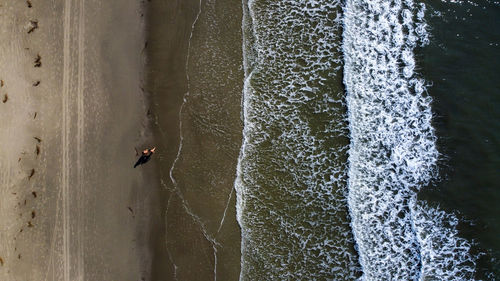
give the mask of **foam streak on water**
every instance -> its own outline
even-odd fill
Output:
[[[417,191],[431,180],[435,173],[438,154],[435,143],[436,139],[431,123],[431,98],[426,95],[425,83],[415,72],[414,49],[429,40],[423,18],[425,7],[410,0],[347,0],[344,10],[344,37],[343,45],[345,64],[344,77],[347,93],[348,118],[351,137],[351,143],[349,151],[348,193],[348,204],[352,220],[352,225],[365,280],[449,280],[466,278],[473,269],[469,253],[470,244],[456,236],[456,224],[451,223],[457,218],[416,202]]]

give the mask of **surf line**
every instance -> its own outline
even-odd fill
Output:
[[[368,280],[419,280],[421,271],[420,248],[413,225],[410,201],[416,197],[416,192],[436,175],[436,163],[439,155],[435,143],[436,139],[432,125],[431,98],[425,94],[425,81],[415,74],[414,48],[428,42],[423,13],[425,6],[414,4],[412,0],[400,1],[379,1],[347,0],[344,9],[343,51],[344,55],[344,79],[351,144],[349,148],[348,167],[348,206],[351,218],[351,224],[364,276]]]

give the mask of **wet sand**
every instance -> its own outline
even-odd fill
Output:
[[[167,251],[166,256],[158,252],[153,267],[153,280],[238,280],[240,268],[240,232],[235,213],[236,196],[233,188],[242,133],[241,108],[241,99],[243,79],[241,38],[241,4],[233,1],[152,1],[147,16],[148,41],[147,52],[148,56],[147,91],[151,96],[153,105],[152,109],[155,121],[154,132],[160,146],[160,178],[165,191],[165,227],[163,236]],[[163,237],[157,237],[160,244]]]
[[[162,222],[159,195],[160,187],[154,161],[136,169],[131,168],[137,158],[134,149],[140,149],[153,144],[147,113],[147,101],[143,92],[144,43],[143,2],[131,0],[124,1],[70,0],[32,1],[0,1],[0,96],[4,101],[0,105],[0,280],[150,280],[153,248],[151,234],[154,227]]]

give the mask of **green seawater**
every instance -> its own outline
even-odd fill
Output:
[[[438,148],[442,156],[440,160],[440,179],[421,193],[420,197],[448,211],[458,212],[463,221],[459,229],[462,236],[475,242],[472,252],[480,255],[477,265],[476,279],[487,280],[498,280],[500,275],[500,81],[498,72],[500,59],[500,1],[424,1],[427,7],[426,18],[430,34],[430,44],[417,52],[421,72],[427,81],[432,83],[428,90],[433,99],[434,124],[438,138]]]

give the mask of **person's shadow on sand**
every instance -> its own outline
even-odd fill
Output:
[[[138,159],[134,166],[134,168],[135,168],[140,165],[142,165],[148,162],[150,159],[152,155],[155,151],[156,148],[154,147],[151,149],[149,149],[143,150],[141,157]]]

